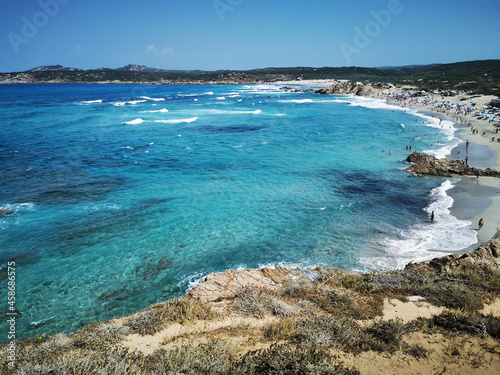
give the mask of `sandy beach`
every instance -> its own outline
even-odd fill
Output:
[[[459,95],[452,97],[430,94],[425,96],[398,101],[396,97],[403,94],[403,90],[382,89],[374,97],[402,106],[416,109],[420,112],[455,122],[457,129],[455,135],[465,141],[455,148],[447,158],[458,159],[457,153],[460,152],[462,161],[467,155],[469,165],[479,168],[493,168],[498,170],[500,166],[500,144],[497,140],[500,135],[496,130],[499,125],[498,121],[491,121],[496,114],[484,109],[496,96]],[[495,178],[463,176],[457,186],[471,197],[480,198],[487,198],[490,202],[489,206],[483,211],[462,218],[472,221],[471,228],[477,230],[479,221],[482,217],[485,225],[478,232],[478,242],[466,248],[464,252],[472,250],[479,244],[489,240],[500,230],[500,179]],[[483,158],[476,160],[468,155],[476,146],[487,147],[491,152],[493,157]],[[475,108],[466,114],[465,108]],[[457,113],[457,106],[460,106],[462,113]],[[486,116],[478,114],[482,108]],[[455,205],[460,206],[462,202],[455,202]],[[466,149],[466,141],[471,142]],[[488,115],[489,119],[483,119]],[[498,113],[495,119],[498,120]]]

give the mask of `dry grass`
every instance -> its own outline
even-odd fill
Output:
[[[18,343],[17,362],[19,368],[15,371],[9,370],[5,362],[0,365],[0,373],[12,374],[163,374],[357,374],[357,369],[345,367],[331,352],[350,353],[355,356],[375,352],[390,356],[405,355],[415,361],[431,361],[434,352],[417,343],[407,344],[412,332],[430,336],[440,334],[445,337],[443,352],[450,362],[443,363],[444,368],[458,358],[472,368],[479,368],[498,355],[498,347],[471,346],[468,340],[472,337],[500,339],[500,317],[478,313],[484,303],[498,297],[500,289],[500,272],[473,264],[468,264],[438,275],[418,268],[370,275],[361,275],[338,270],[316,270],[317,278],[313,282],[305,278],[286,282],[278,292],[248,288],[223,305],[207,304],[185,297],[152,306],[123,320],[92,324],[70,336],[61,334]],[[427,319],[420,318],[406,324],[399,320],[381,320],[384,298],[404,298],[411,295],[422,295],[428,302],[451,309]],[[158,343],[164,346],[149,355],[128,351],[119,345],[127,334],[153,335],[173,323],[184,325],[194,322],[185,332]],[[273,319],[269,322],[252,326],[230,325],[217,328],[211,322],[222,313],[230,319]],[[5,344],[0,350],[2,358],[6,352]]]
[[[197,319],[204,320],[209,320],[214,318],[215,314],[208,304],[204,304],[196,300],[183,297],[178,299],[174,299],[161,304],[154,305],[128,318],[125,324],[129,327],[132,332],[142,335],[151,335],[160,331],[169,323],[175,322],[183,324]]]

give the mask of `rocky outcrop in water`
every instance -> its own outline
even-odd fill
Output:
[[[314,93],[323,94],[353,94],[359,96],[368,96],[372,94],[374,90],[371,86],[367,86],[362,84],[350,82],[336,82],[336,83],[316,91]]]
[[[488,168],[480,170],[476,168],[468,166],[464,161],[460,160],[440,159],[428,154],[418,152],[414,152],[409,156],[407,157],[406,162],[414,164],[405,169],[412,172],[414,176],[419,177],[428,175],[435,176],[445,176],[449,177],[453,175],[464,175],[477,176],[479,170],[480,175],[480,176],[495,177],[500,177],[500,172],[493,169]]]
[[[212,302],[235,297],[239,293],[248,287],[272,290],[275,290],[285,281],[302,274],[298,272],[280,267],[273,269],[268,268],[258,269],[251,269],[243,271],[228,270],[222,273],[210,273],[201,284],[189,291],[188,296],[199,300],[203,302]]]

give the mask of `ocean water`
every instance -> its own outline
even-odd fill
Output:
[[[440,178],[417,179],[404,171],[407,146],[443,157],[458,145],[453,123],[428,117],[374,100],[344,96],[323,96],[312,93],[285,93],[276,85],[229,86],[57,85],[0,85],[0,209],[5,210],[0,220],[0,259],[2,283],[7,287],[6,262],[16,262],[16,283],[17,333],[19,338],[77,330],[89,323],[127,315],[162,300],[182,295],[211,272],[267,266],[308,267],[335,267],[365,271],[401,268],[408,263],[463,249],[476,241],[475,231],[449,213],[454,200],[447,194],[457,181]],[[437,222],[432,226],[428,217],[434,209]]]

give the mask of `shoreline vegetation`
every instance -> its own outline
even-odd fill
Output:
[[[92,324],[71,335],[61,333],[17,342],[15,368],[8,366],[9,343],[0,346],[4,361],[0,362],[0,372],[8,374],[88,374],[97,372],[119,374],[387,374],[405,373],[468,374],[497,374],[500,367],[500,235],[499,229],[500,195],[490,196],[491,204],[485,211],[471,219],[473,228],[481,216],[486,224],[478,233],[478,243],[475,250],[462,255],[454,254],[419,263],[411,263],[401,270],[364,274],[335,269],[291,270],[282,268],[224,272],[208,275],[202,283],[182,297],[157,304],[129,316]],[[287,90],[303,90],[305,86],[328,86],[333,94],[358,94],[464,124],[458,135],[470,143],[468,147],[485,146],[495,153],[495,169],[500,168],[500,142],[496,141],[499,116],[493,106],[496,96],[481,95],[492,91],[422,89],[415,85],[350,83],[328,80],[284,80],[271,82],[288,85]],[[424,158],[428,168],[432,166],[439,175],[463,175],[457,169],[436,171],[445,164],[466,172],[461,178],[473,181],[480,185],[500,189],[500,178],[477,175],[473,160],[465,161],[466,151],[460,157],[454,149],[450,158],[456,160]],[[424,168],[414,164],[414,173],[421,174]]]
[[[204,281],[183,297],[154,305],[129,316],[92,324],[71,335],[59,334],[24,340],[16,344],[15,368],[10,368],[5,360],[0,365],[1,373],[10,374],[224,374],[421,374],[497,374],[500,363],[500,234],[469,254],[447,256],[420,263],[410,263],[402,270],[379,273],[361,274],[337,269],[291,270],[285,268],[233,271],[208,275]],[[4,344],[0,349],[3,358],[7,358],[10,345]]]

